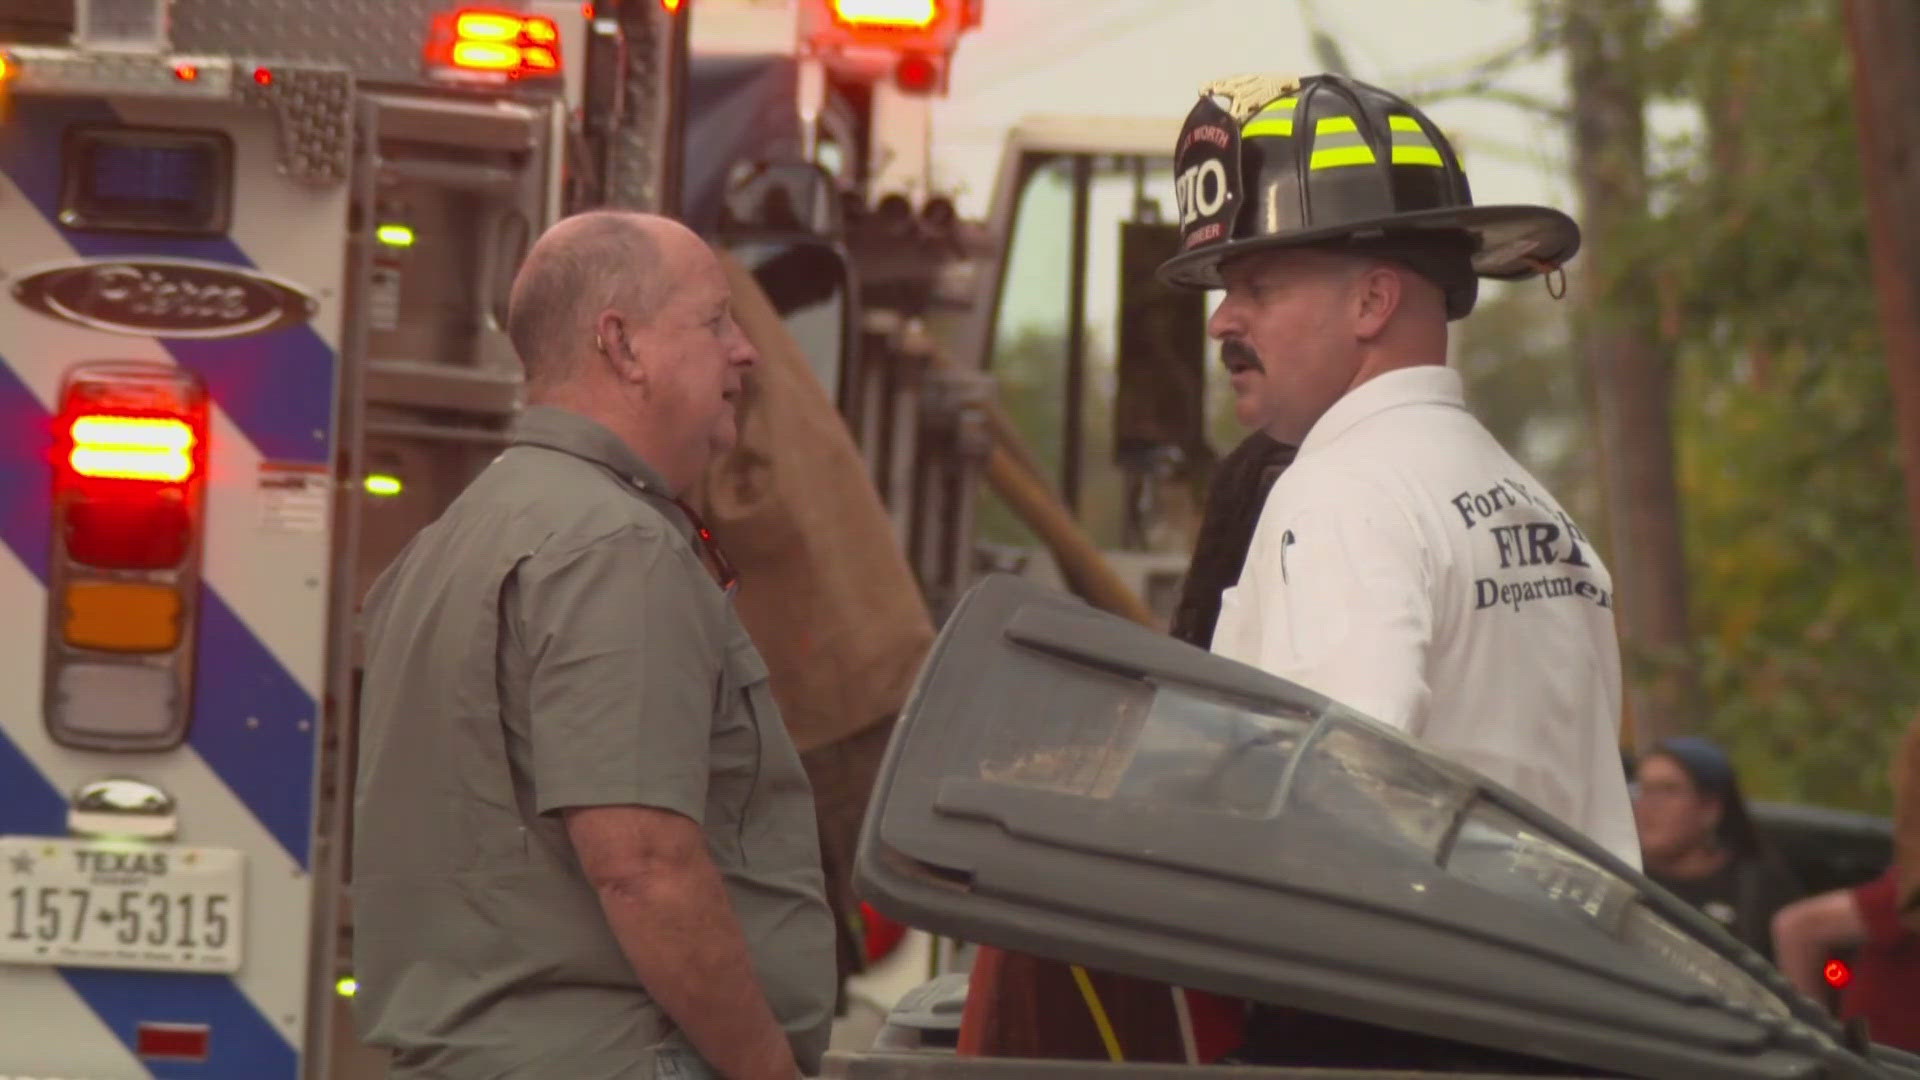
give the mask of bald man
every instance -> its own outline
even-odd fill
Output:
[[[835,993],[835,931],[824,894],[809,783],[767,686],[767,668],[731,610],[731,568],[680,496],[736,438],[735,400],[756,356],[732,316],[727,278],[713,252],[687,229],[659,217],[599,211],[560,221],[531,250],[512,288],[508,331],[526,369],[529,403],[512,444],[384,573],[367,597],[354,860],[356,1006],[365,1039],[392,1052],[394,1078],[778,1078],[815,1070],[826,1043]]]

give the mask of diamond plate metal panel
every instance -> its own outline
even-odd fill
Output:
[[[242,99],[253,105],[270,109],[275,113],[279,169],[306,184],[328,185],[345,181],[352,164],[352,138],[353,80],[346,71],[290,68],[275,69],[271,83],[243,82]]]
[[[459,8],[462,0],[289,0],[176,0],[172,12],[172,46],[178,50],[225,54],[312,66],[345,68],[361,83],[428,84],[422,69],[422,54],[435,15]],[[505,10],[526,10],[527,5],[516,0],[491,0],[484,6]],[[515,89],[532,97],[557,92],[529,86]]]

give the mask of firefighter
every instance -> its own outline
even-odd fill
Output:
[[[1252,75],[1207,85],[1179,133],[1175,167],[1183,250],[1159,269],[1168,285],[1226,291],[1208,326],[1212,336],[1257,358],[1267,434],[1298,452],[1269,494],[1238,582],[1222,593],[1213,651],[1276,673],[1420,738],[1571,823],[1636,868],[1639,858],[1634,820],[1615,751],[1622,708],[1611,578],[1585,532],[1466,410],[1460,376],[1446,366],[1448,324],[1473,310],[1480,277],[1513,279],[1556,270],[1578,250],[1579,229],[1564,213],[1535,206],[1475,206],[1455,153],[1438,127],[1409,102],[1339,75],[1297,80]]]

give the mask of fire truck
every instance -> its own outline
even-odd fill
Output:
[[[781,309],[821,342],[810,354],[842,402],[865,395],[875,424],[891,405],[883,363],[864,373],[856,348],[900,337],[858,324],[839,222],[861,206],[872,173],[901,168],[874,116],[918,120],[978,2],[809,0],[780,56],[692,63],[689,0],[312,0],[0,0],[0,487],[0,597],[12,632],[0,692],[0,1078],[361,1076],[347,1016],[348,828],[358,656],[354,610],[378,571],[497,453],[524,395],[503,323],[509,282],[529,242],[560,215],[602,204],[680,213],[728,236],[756,267],[803,248],[834,253],[828,305],[803,298]],[[784,167],[764,167],[768,107],[797,144]],[[756,209],[783,192],[802,217],[774,222]],[[810,165],[833,143],[838,172]]]

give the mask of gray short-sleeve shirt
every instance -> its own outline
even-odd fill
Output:
[[[835,993],[834,928],[824,899],[810,789],[767,686],[765,665],[693,547],[697,540],[654,473],[608,430],[578,415],[539,406],[524,413],[517,440],[389,567],[367,598],[354,849],[356,1004],[364,1037],[395,1052],[395,1076],[647,1077],[652,1048],[673,1035],[671,1023],[635,978],[577,862],[557,811],[573,806],[633,804],[672,810],[701,823],[771,1005],[804,1068],[814,1069],[825,1046]]]

